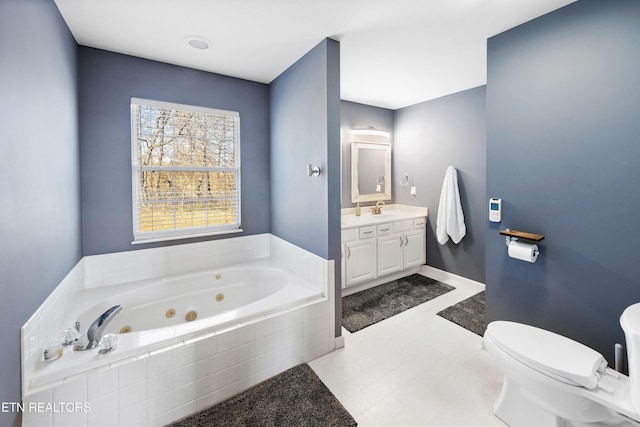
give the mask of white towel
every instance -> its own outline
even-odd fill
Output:
[[[439,203],[436,227],[437,240],[442,246],[446,243],[450,237],[455,244],[459,243],[466,233],[466,227],[464,221],[464,216],[460,200],[457,177],[457,172],[454,167],[449,166],[446,172]]]

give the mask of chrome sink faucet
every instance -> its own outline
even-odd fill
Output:
[[[382,207],[386,206],[385,205],[385,202],[381,200],[380,200],[376,203],[375,207],[372,208],[372,214],[374,215],[378,215],[382,213]]]
[[[121,305],[116,305],[107,310],[92,323],[87,330],[86,335],[84,336],[74,345],[73,350],[78,351],[82,351],[95,348],[99,343],[106,327],[111,320],[121,311],[122,307]]]

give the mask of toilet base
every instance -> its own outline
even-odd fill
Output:
[[[493,413],[510,427],[586,427],[591,426],[636,427],[640,424],[621,415],[597,422],[584,422],[573,420],[568,420],[548,411],[536,401],[539,399],[533,394],[521,387],[518,383],[505,375],[501,392],[494,404]]]
[[[501,392],[494,404],[494,414],[504,422],[511,427],[567,427],[565,420],[545,410],[535,403],[527,394],[518,383],[505,376]]]

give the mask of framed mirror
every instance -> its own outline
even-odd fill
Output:
[[[352,202],[367,202],[391,199],[391,145],[387,143],[366,142],[360,141],[353,141],[351,145],[351,172]]]

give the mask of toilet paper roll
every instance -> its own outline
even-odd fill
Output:
[[[538,247],[536,244],[520,242],[518,241],[510,241],[508,248],[508,255],[512,258],[534,263],[539,255]]]

